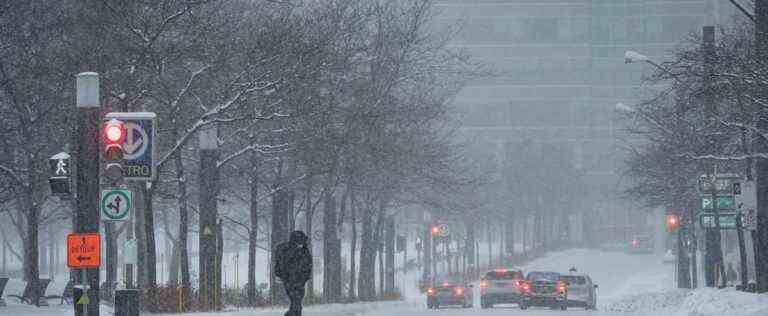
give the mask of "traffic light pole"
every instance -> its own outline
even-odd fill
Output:
[[[75,149],[74,153],[77,173],[76,182],[76,208],[74,212],[74,232],[79,233],[99,233],[99,225],[98,201],[99,195],[99,148],[98,148],[100,113],[99,86],[99,78],[97,73],[87,72],[76,75],[77,93],[77,119]],[[87,316],[99,316],[99,285],[100,281],[99,268],[86,270],[84,276],[79,274],[79,283],[83,284],[88,283],[88,297]],[[78,303],[74,305],[76,312]]]

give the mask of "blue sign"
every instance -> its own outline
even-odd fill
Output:
[[[147,112],[113,112],[106,115],[106,119],[116,119],[123,122],[126,132],[125,142],[123,144],[123,176],[127,180],[152,181],[156,174],[154,161],[155,155],[155,146],[154,141],[156,137],[156,128],[155,113]]]

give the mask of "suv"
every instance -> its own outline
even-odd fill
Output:
[[[592,281],[590,277],[584,274],[571,274],[567,275],[561,275],[560,280],[566,283],[568,291],[568,301],[567,299],[568,306],[574,306],[583,307],[586,309],[596,309],[596,290],[598,286],[592,283]]]
[[[524,280],[523,272],[519,270],[500,269],[487,272],[481,279],[480,286],[481,300],[481,308],[492,308],[494,304],[519,304],[520,300],[522,296],[520,287]]]
[[[556,272],[545,272],[538,271],[534,272],[530,272],[527,277],[525,282],[521,284],[522,299],[519,304],[519,307],[524,310],[531,306],[546,306],[554,308],[559,308],[563,310],[567,310],[568,294],[568,289],[566,283],[560,280],[561,276]]]

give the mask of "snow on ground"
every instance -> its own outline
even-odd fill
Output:
[[[574,307],[565,312],[538,308],[522,311],[515,304],[487,310],[479,308],[479,293],[475,293],[475,309],[442,309],[438,311],[426,310],[425,297],[416,287],[420,272],[412,271],[398,281],[405,288],[403,301],[323,305],[306,307],[304,316],[410,316],[443,315],[468,316],[481,315],[499,316],[504,315],[586,315],[605,316],[609,315],[626,316],[648,315],[657,316],[711,316],[720,315],[747,316],[768,315],[768,296],[739,292],[732,289],[717,290],[713,289],[681,290],[674,288],[674,265],[663,264],[661,258],[654,255],[633,255],[617,252],[581,249],[575,249],[549,254],[520,267],[525,272],[537,270],[551,270],[563,272],[574,266],[581,272],[589,274],[598,285],[598,311],[585,311]],[[56,300],[51,301],[52,306],[39,308],[19,304],[16,300],[5,297],[10,306],[0,308],[0,315],[33,316],[72,315],[72,306],[59,306]],[[282,316],[285,312],[285,307],[260,309],[234,309],[218,313],[195,313],[194,316]],[[19,293],[24,284],[14,279],[5,294]],[[49,290],[49,294],[60,292],[64,282],[55,282]],[[104,307],[101,315],[111,316],[111,309]]]

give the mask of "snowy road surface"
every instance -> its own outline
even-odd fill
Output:
[[[634,315],[671,316],[694,315],[723,315],[746,316],[768,315],[768,296],[742,293],[731,289],[725,290],[701,289],[694,291],[683,291],[674,289],[674,265],[664,265],[660,258],[652,255],[632,255],[616,252],[603,252],[595,250],[569,250],[548,255],[522,267],[523,271],[542,270],[566,271],[572,266],[592,276],[595,283],[599,284],[598,301],[598,311],[585,311],[576,307],[565,311],[533,307],[523,312],[515,304],[486,310],[479,308],[479,292],[475,296],[475,308],[468,309],[448,308],[435,311],[426,309],[424,304],[425,298],[414,288],[417,273],[409,274],[409,280],[403,280],[411,286],[405,289],[405,301],[312,306],[305,309],[305,316],[414,316],[447,315],[463,316],[488,315],[492,316],[521,315],[535,316],[544,315],[619,315],[623,316]],[[9,307],[0,307],[0,315],[19,316],[37,316],[72,315],[71,307],[54,305],[50,307],[38,308],[20,305],[8,298]],[[285,308],[271,309],[245,309],[216,313],[197,313],[189,315],[203,316],[283,316]],[[107,316],[113,314],[106,307],[101,314]]]

